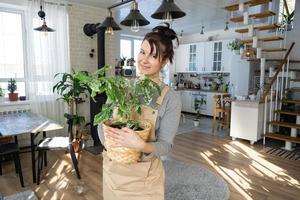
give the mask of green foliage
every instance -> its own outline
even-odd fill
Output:
[[[82,95],[87,96],[85,92],[87,91],[89,92],[90,90],[88,86],[81,82],[76,78],[74,76],[75,72],[74,69],[72,74],[66,73],[60,73],[56,74],[54,78],[61,76],[61,80],[56,83],[53,87],[53,92],[57,91],[56,92],[63,97],[57,99],[61,99],[66,102],[69,106],[71,106],[73,102],[77,105],[78,104],[82,102],[83,102]],[[73,119],[73,125],[78,126],[79,126],[84,123],[85,123],[85,118],[84,116],[80,116],[75,114],[73,115],[66,113],[65,112],[64,117],[67,119]],[[87,74],[89,73],[85,71],[84,71],[80,73]]]
[[[282,33],[287,29],[288,31],[292,29],[292,25],[294,20],[295,13],[295,9],[294,11],[289,14],[290,15],[282,13],[281,12],[282,17],[282,21],[280,22],[278,30],[282,32]]]
[[[85,94],[86,91],[89,91],[89,87],[86,85],[82,83],[76,78],[74,77],[75,71],[73,71],[73,74],[65,73],[60,73],[56,74],[54,78],[58,77],[59,75],[61,76],[61,80],[56,83],[53,87],[53,92],[55,92],[55,91],[62,96],[62,97],[58,99],[62,99],[69,104],[70,104],[71,100],[75,100],[77,104],[78,102],[79,104],[82,100],[80,97],[81,94]],[[87,74],[89,72],[83,71],[80,73],[85,73]]]
[[[201,106],[207,104],[206,98],[205,100],[202,96],[198,99],[198,98],[195,99],[194,104],[195,110],[197,111],[196,115],[194,119],[197,120],[199,120],[201,118],[200,111]]]
[[[139,79],[131,81],[130,80],[120,76],[112,77],[105,76],[105,70],[109,68],[109,65],[105,65],[104,67],[98,70],[92,74],[79,72],[74,76],[84,84],[88,85],[91,91],[91,95],[93,99],[97,94],[105,93],[107,95],[109,103],[102,106],[102,111],[95,116],[94,121],[94,125],[99,124],[108,119],[111,119],[113,115],[113,110],[116,109],[117,115],[121,118],[128,121],[132,113],[132,112],[141,113],[141,107],[144,105],[149,105],[155,93],[160,93],[160,87],[155,83],[149,79]],[[131,126],[129,122],[129,126]]]
[[[11,78],[8,82],[8,87],[7,88],[10,93],[14,93],[17,89],[16,81],[15,80]]]
[[[1,85],[0,88],[0,97],[3,97],[5,94],[4,89],[2,89]]]
[[[241,41],[237,39],[234,40],[227,44],[229,45],[227,45],[228,49],[230,49],[231,51],[236,50],[241,50],[239,49],[244,48],[244,43]]]

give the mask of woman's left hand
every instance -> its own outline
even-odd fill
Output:
[[[106,133],[106,137],[107,137],[113,141],[114,141],[115,144],[114,144],[109,147],[122,147],[133,148],[140,151],[142,150],[145,144],[145,142],[138,136],[136,132],[131,129],[130,129],[127,127],[120,129],[115,128],[107,127]]]

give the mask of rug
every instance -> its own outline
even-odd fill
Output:
[[[296,161],[300,161],[300,152],[295,150],[294,151],[290,151],[279,148],[264,147],[266,148],[262,149],[262,152],[265,153],[280,157],[284,159],[292,160]]]
[[[21,192],[8,196],[4,197],[3,200],[38,200],[33,191],[29,190],[23,192]]]
[[[229,199],[230,193],[227,183],[223,179],[223,178],[207,169],[202,167],[198,165],[189,165],[182,162],[177,161],[173,160],[163,160],[166,176],[165,200],[224,200]]]

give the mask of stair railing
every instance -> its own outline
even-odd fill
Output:
[[[271,121],[275,119],[277,120],[280,116],[275,113],[273,116],[275,110],[281,109],[282,104],[282,100],[284,96],[284,92],[287,87],[288,87],[289,59],[289,55],[295,44],[295,42],[293,42],[283,58],[280,62],[279,66],[270,82],[264,89],[262,97],[261,97],[259,102],[264,103],[264,107],[263,136],[263,143],[265,146],[265,136],[267,132],[267,126],[268,120]],[[268,127],[268,132],[272,132],[273,128],[271,124],[269,124]],[[280,103],[278,103],[279,91],[280,93]],[[267,119],[268,110],[269,112],[269,116]],[[279,74],[281,71],[281,78],[280,78]],[[273,101],[273,99],[275,95],[275,99]],[[269,106],[268,108],[268,104],[269,102]],[[285,85],[284,83],[285,80]],[[280,89],[279,87],[280,84]]]

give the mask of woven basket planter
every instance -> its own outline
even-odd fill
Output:
[[[110,138],[105,138],[105,145],[107,149],[107,156],[112,160],[122,163],[130,164],[131,163],[136,163],[139,159],[141,156],[141,152],[136,151],[135,149],[122,147],[112,148],[108,147],[114,142],[109,139]],[[150,135],[151,127],[151,123],[147,121],[139,121],[140,125],[143,130],[135,132],[145,141],[147,141]],[[116,120],[107,120],[102,124],[103,126],[103,130],[105,133],[105,128],[110,125],[113,121],[118,121]]]

